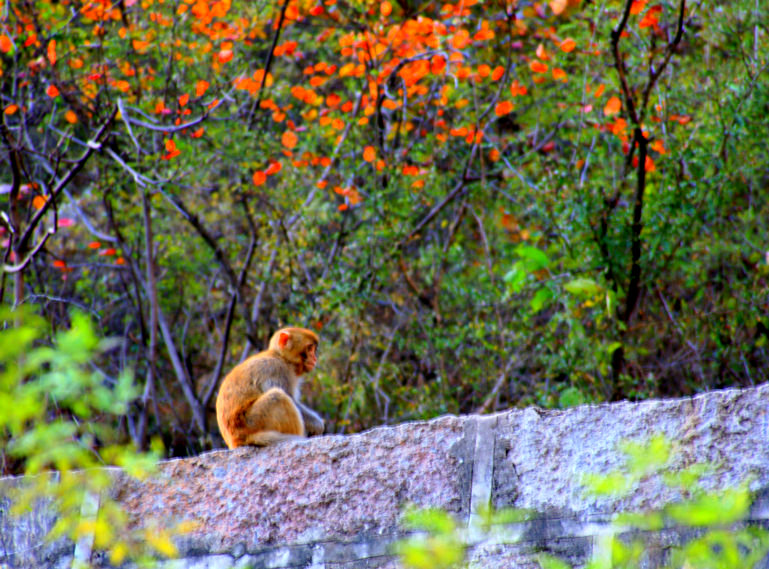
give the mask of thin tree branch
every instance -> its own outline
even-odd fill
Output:
[[[182,215],[193,227],[203,239],[213,252],[216,258],[226,275],[234,294],[240,299],[244,297],[242,287],[239,283],[239,279],[236,275],[234,270],[226,255],[215,238],[207,230],[198,216],[190,211],[184,204],[179,197],[167,193],[161,188],[160,190],[162,194]],[[255,334],[250,321],[246,317],[246,333],[253,342],[255,338]]]
[[[239,295],[233,292],[229,303],[221,346],[219,355],[215,369],[202,396],[202,407],[207,407],[215,389],[219,382],[226,359],[228,351],[229,339],[236,306]],[[238,277],[238,288],[241,289],[245,284],[248,271],[256,248],[257,238],[257,230],[252,219],[245,200],[241,200],[251,232],[251,237],[245,261]]]
[[[115,118],[117,113],[117,106],[111,112],[109,117],[99,129],[93,139],[88,142],[88,146],[86,150],[67,173],[60,179],[50,193],[51,199],[46,200],[42,207],[33,216],[19,240],[19,248],[23,249],[27,244],[37,226],[52,204],[55,203],[55,199],[63,189],[83,167],[94,151],[101,149],[101,142]]]
[[[261,79],[257,94],[257,97],[249,113],[248,122],[250,126],[253,126],[253,118],[256,111],[259,107],[262,99],[263,89],[267,80],[267,76],[270,70],[274,56],[274,52],[282,30],[286,11],[290,0],[284,0],[282,6],[272,43],[265,62],[264,72]]]

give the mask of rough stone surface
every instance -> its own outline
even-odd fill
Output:
[[[585,406],[563,411],[544,411],[531,409],[503,414],[499,421],[497,445],[501,447],[495,467],[495,487],[493,501],[496,506],[511,506],[562,515],[609,514],[619,511],[634,511],[657,508],[681,497],[658,476],[646,480],[625,499],[587,497],[580,481],[585,473],[607,473],[622,466],[625,457],[619,450],[622,441],[646,441],[656,433],[662,434],[676,446],[670,470],[677,471],[697,463],[708,463],[716,469],[703,485],[711,489],[727,488],[751,480],[752,490],[769,487],[769,385],[753,389],[716,391],[687,399]]]
[[[177,521],[190,520],[200,525],[185,542],[198,549],[202,543],[209,552],[224,552],[241,544],[248,551],[275,544],[308,544],[320,541],[372,538],[397,532],[401,506],[406,503],[439,507],[458,515],[465,515],[471,465],[462,458],[465,420],[447,416],[435,421],[380,429],[353,436],[330,436],[312,440],[286,443],[264,449],[245,448],[208,453],[195,458],[171,461],[162,464],[159,478],[143,483],[125,477],[121,482],[118,498],[138,520],[151,517]]]
[[[7,567],[41,567],[52,566],[60,558],[72,550],[72,546],[64,540],[49,541],[42,539],[53,527],[55,520],[46,501],[42,500],[34,504],[31,512],[21,518],[14,518],[10,516],[11,498],[14,491],[24,480],[17,478],[0,479],[0,569]]]
[[[717,391],[686,399],[586,406],[562,411],[516,410],[485,417],[451,417],[378,429],[352,436],[329,436],[267,448],[218,451],[192,458],[162,463],[159,476],[143,483],[116,472],[115,494],[138,526],[150,519],[169,526],[185,520],[196,522],[198,528],[178,541],[183,558],[162,563],[167,569],[292,568],[323,569],[397,569],[391,543],[405,535],[399,525],[404,503],[446,509],[469,528],[468,564],[472,569],[534,569],[540,551],[556,555],[578,567],[605,554],[606,536],[617,530],[610,523],[616,512],[654,509],[681,498],[656,475],[647,477],[624,498],[592,498],[583,491],[582,478],[587,473],[606,473],[623,466],[622,441],[644,442],[659,432],[676,446],[671,472],[704,461],[714,466],[704,485],[715,492],[747,481],[757,494],[748,523],[769,525],[769,385],[749,389]],[[19,480],[0,480],[0,569],[23,567],[69,567],[78,550],[70,543],[47,544],[43,537],[54,521],[43,506],[23,518],[8,518],[6,495]],[[501,507],[527,508],[537,512],[530,520],[508,526],[491,535],[472,532],[478,507],[489,503]],[[650,569],[664,563],[668,550],[693,536],[689,529],[670,528],[644,535]]]

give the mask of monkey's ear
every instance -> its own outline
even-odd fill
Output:
[[[281,332],[278,341],[280,348],[285,348],[286,345],[290,339],[290,334],[286,332]]]

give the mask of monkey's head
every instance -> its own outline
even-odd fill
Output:
[[[297,376],[311,372],[317,362],[317,348],[319,341],[318,336],[308,329],[291,327],[278,330],[270,339],[269,349],[278,353],[293,369]]]

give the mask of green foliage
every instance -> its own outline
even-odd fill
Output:
[[[447,569],[458,566],[464,556],[464,546],[456,536],[457,528],[452,516],[440,510],[429,509],[427,510],[414,510],[407,512],[404,516],[404,525],[410,530],[415,531],[426,532],[427,536],[414,537],[403,541],[398,544],[396,549],[404,565],[409,568],[416,569]]]
[[[73,313],[71,329],[56,332],[50,346],[40,344],[47,327],[43,319],[24,309],[4,310],[0,314],[0,439],[3,443],[2,460],[19,462],[19,470],[28,476],[20,480],[9,496],[13,501],[12,515],[24,515],[41,502],[57,518],[49,538],[66,537],[74,541],[92,537],[94,548],[108,552],[111,563],[120,564],[127,559],[150,561],[150,552],[173,556],[176,551],[169,532],[154,530],[133,531],[125,514],[108,493],[114,477],[104,466],[118,465],[133,477],[145,477],[152,473],[163,447],[156,442],[152,452],[144,453],[120,442],[123,438],[115,426],[139,393],[131,373],[125,369],[117,378],[107,378],[93,366],[96,357],[115,348],[116,342],[99,338],[90,319],[80,313]]]

